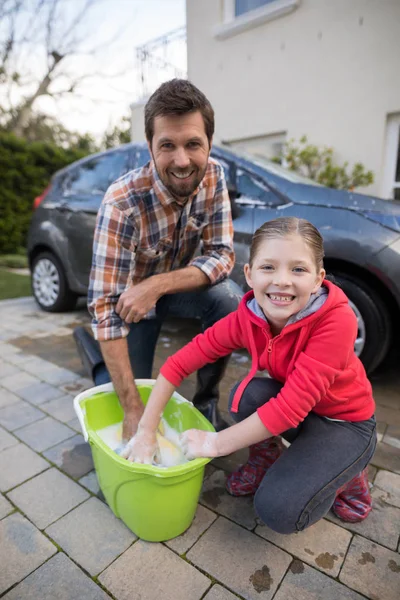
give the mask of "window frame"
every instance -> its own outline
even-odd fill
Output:
[[[236,165],[236,182],[235,182],[238,195],[235,201],[238,206],[250,206],[256,208],[273,208],[284,204],[281,199],[270,186],[267,181],[250,170],[240,165]],[[238,185],[241,172],[256,182],[255,185],[260,184],[260,187],[266,188],[266,191],[273,195],[271,196],[276,199],[276,203],[270,204],[268,202],[255,197],[245,196],[242,197]]]
[[[396,113],[388,116],[387,121],[385,144],[385,151],[384,170],[381,188],[381,197],[388,199],[395,200],[395,190],[400,188],[400,180],[396,180],[397,163],[400,152],[400,113]]]
[[[81,196],[95,196],[104,195],[111,183],[125,172],[130,171],[131,159],[130,152],[125,150],[117,150],[112,152],[101,154],[97,156],[91,156],[85,161],[73,166],[65,175],[61,183],[62,195],[63,198],[78,198]],[[101,190],[98,188],[93,188],[90,190],[80,189],[82,190],[70,191],[72,188],[66,189],[74,173],[85,168],[88,164],[98,160],[105,160],[111,158],[112,155],[116,155],[121,153],[125,158],[125,162],[124,171],[114,179],[108,182],[107,188],[105,190]]]
[[[224,0],[223,9],[223,24],[217,26],[214,30],[214,35],[217,40],[223,40],[230,37],[288,14],[297,9],[300,4],[301,0],[277,0],[243,14],[237,17],[235,15],[235,0]]]

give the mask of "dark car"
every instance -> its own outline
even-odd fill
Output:
[[[388,201],[345,191],[326,188],[266,160],[235,153],[225,148],[214,146],[211,154],[224,168],[231,199],[234,222],[236,262],[232,276],[245,289],[243,266],[247,261],[250,240],[254,231],[265,221],[284,215],[295,216],[308,219],[322,232],[325,244],[325,268],[345,291],[358,320],[358,335],[354,349],[370,372],[381,363],[389,348],[393,326],[398,319],[400,307],[400,202]],[[28,237],[28,249],[34,297],[44,310],[54,312],[72,309],[79,295],[86,295],[91,265],[92,243],[97,211],[105,191],[112,182],[127,171],[142,166],[150,159],[146,144],[127,144],[118,148],[82,159],[55,174],[48,188],[34,202],[35,209]]]

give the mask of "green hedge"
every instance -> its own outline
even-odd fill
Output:
[[[43,192],[55,172],[65,166],[84,156],[85,152],[77,150],[68,150],[58,147],[53,144],[41,142],[28,142],[11,134],[0,132],[0,175],[1,179],[0,192],[0,254],[14,253],[20,247],[25,245],[27,233],[32,213],[32,207],[34,198]]]

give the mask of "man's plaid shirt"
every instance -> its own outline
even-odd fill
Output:
[[[209,277],[211,285],[229,276],[234,264],[233,233],[230,203],[222,167],[210,157],[204,178],[193,194],[185,203],[177,201],[163,185],[152,162],[139,169],[130,172],[120,178],[110,186],[103,200],[98,213],[93,246],[93,255],[88,296],[88,305],[92,318],[92,326],[95,337],[101,341],[121,338],[128,334],[129,328],[115,311],[119,296],[130,287],[150,276],[189,266],[197,266]],[[200,241],[202,241],[202,256],[193,257]]]

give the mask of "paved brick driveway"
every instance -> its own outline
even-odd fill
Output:
[[[162,544],[150,544],[137,539],[111,512],[101,499],[88,445],[84,443],[72,406],[73,395],[92,385],[84,376],[71,334],[75,324],[90,322],[84,308],[70,314],[50,315],[38,310],[32,299],[0,302],[0,595],[9,600],[99,600],[111,597],[120,600],[228,600],[238,598],[261,600],[328,600],[369,598],[375,600],[397,600],[400,596],[400,409],[399,374],[395,368],[374,378],[380,441],[370,469],[370,478],[373,483],[374,510],[363,524],[345,525],[331,515],[304,532],[288,536],[278,535],[257,521],[250,498],[233,498],[224,492],[224,473],[245,458],[245,452],[214,461],[207,469],[203,491],[194,524],[183,536]],[[156,370],[168,355],[193,336],[196,330],[174,321],[165,325],[157,347]],[[236,353],[224,380],[222,406],[226,410],[229,387],[247,372],[249,362],[245,353]],[[181,393],[190,399],[195,382],[192,377],[181,388]]]

